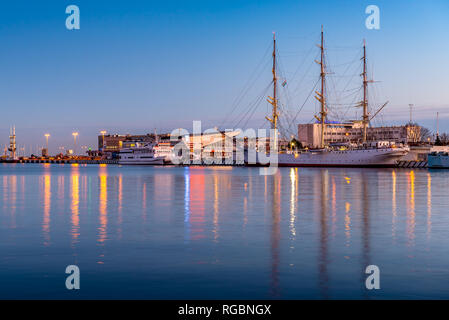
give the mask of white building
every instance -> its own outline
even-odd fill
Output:
[[[325,127],[325,144],[350,142],[357,143],[362,141],[363,135],[363,126],[362,121],[349,121],[344,123],[336,122],[328,122]],[[419,137],[420,128],[419,126],[408,126],[369,127],[367,129],[367,133],[368,141],[386,140],[401,143],[417,142],[416,137]],[[305,146],[313,148],[317,148],[320,146],[321,136],[321,123],[311,123],[309,124],[298,124],[298,140]]]

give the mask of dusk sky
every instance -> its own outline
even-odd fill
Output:
[[[100,130],[116,133],[168,132],[177,126],[191,130],[192,120],[202,120],[206,129],[220,124],[228,117],[237,96],[241,93],[260,61],[267,67],[260,75],[234,115],[238,117],[271,81],[270,55],[263,56],[270,47],[273,30],[277,34],[280,64],[292,96],[289,108],[294,111],[300,107],[305,98],[293,92],[300,77],[294,73],[305,59],[305,69],[316,57],[320,28],[324,24],[329,62],[342,63],[355,59],[364,38],[367,42],[370,73],[375,78],[379,102],[390,101],[382,116],[382,125],[403,124],[409,120],[409,103],[414,104],[414,120],[434,131],[436,126],[436,113],[440,111],[440,130],[449,130],[449,94],[447,76],[449,72],[449,19],[449,0],[415,1],[293,1],[286,0],[268,1],[255,0],[149,1],[122,0],[112,1],[25,1],[1,2],[0,9],[0,102],[2,113],[0,119],[0,145],[7,144],[10,125],[16,124],[18,146],[29,150],[45,144],[44,133],[50,133],[50,149],[52,153],[60,146],[73,147],[72,131],[79,131],[80,144],[96,148],[96,137]],[[79,6],[81,14],[81,30],[67,30],[65,7],[71,4]],[[365,7],[375,3],[380,9],[380,30],[368,30],[365,26]],[[319,67],[314,65],[298,90],[308,92],[318,76]],[[296,122],[308,122],[315,111],[315,101],[309,100]],[[260,126],[267,111],[267,104],[263,102],[247,125]],[[306,58],[312,47],[314,53]]]

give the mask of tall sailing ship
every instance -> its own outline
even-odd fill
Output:
[[[368,111],[368,102],[367,87],[369,82],[367,78],[366,49],[366,43],[363,44],[363,73],[361,74],[363,78],[363,99],[359,105],[363,107],[362,128],[362,142],[355,144],[341,144],[337,146],[325,145],[325,135],[327,123],[327,111],[325,91],[326,71],[324,57],[324,33],[322,28],[321,33],[321,43],[319,46],[321,54],[321,60],[316,62],[320,65],[320,78],[321,86],[320,90],[317,94],[316,98],[320,103],[320,109],[319,116],[315,116],[320,124],[320,148],[312,150],[280,152],[278,155],[278,166],[338,166],[361,167],[387,167],[394,166],[398,160],[409,152],[409,147],[389,141],[368,141],[367,136],[367,129],[371,120]],[[276,60],[276,38],[273,36],[273,97],[270,97],[269,102],[272,106],[272,117],[267,119],[271,124],[271,128],[277,130],[278,128],[278,110],[277,87]]]

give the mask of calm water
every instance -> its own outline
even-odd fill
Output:
[[[281,168],[275,176],[260,176],[258,168],[141,167],[2,164],[0,171],[0,298],[128,298],[195,299],[216,298],[233,299],[250,298],[311,299],[430,298],[449,298],[449,200],[448,193],[449,171],[370,169],[329,169]],[[71,292],[65,288],[65,267],[71,264],[78,265],[81,271],[81,290]],[[371,264],[379,266],[381,273],[381,289],[374,292],[365,289],[365,267]]]

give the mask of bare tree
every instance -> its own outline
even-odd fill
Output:
[[[440,140],[443,145],[447,145],[449,142],[449,134],[447,133],[441,133],[443,134],[439,135]]]
[[[420,127],[420,134],[419,141],[422,142],[426,142],[432,137],[432,133],[429,129],[424,127]]]
[[[432,137],[432,132],[427,128],[423,127],[416,123],[409,123],[407,124],[408,132],[408,140],[415,143],[426,142]]]

